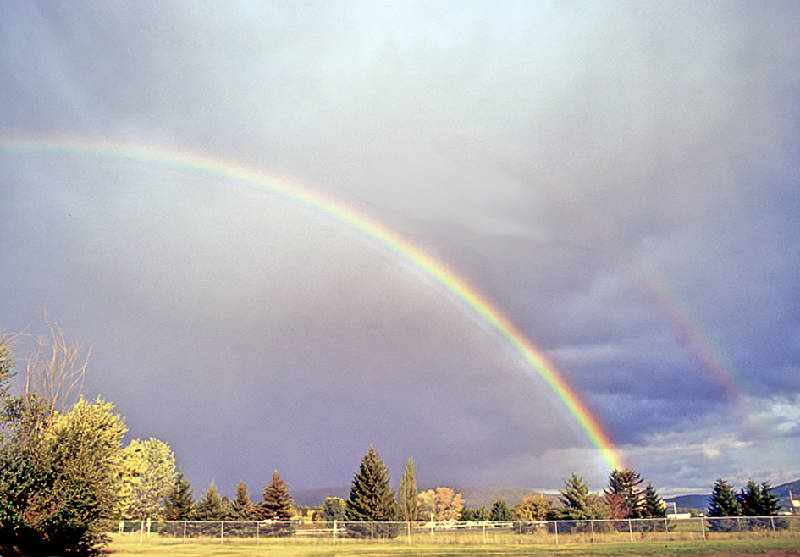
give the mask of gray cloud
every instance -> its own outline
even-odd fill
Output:
[[[205,152],[282,174],[371,215],[453,268],[496,303],[554,361],[649,480],[667,487],[703,486],[724,473],[793,478],[799,471],[771,451],[760,451],[766,431],[796,444],[790,409],[797,397],[800,317],[795,292],[800,266],[796,78],[800,64],[795,4],[555,4],[245,4],[223,11],[212,4],[142,3],[131,5],[0,5],[0,70],[9,77],[0,91],[0,126],[5,136],[40,133],[113,138]],[[214,477],[224,491],[243,478],[255,489],[276,466],[295,487],[344,485],[369,443],[375,444],[395,471],[414,455],[423,482],[512,484],[557,487],[572,468],[599,483],[604,475],[585,436],[559,401],[504,340],[409,265],[357,233],[283,200],[202,175],[128,161],[49,153],[0,152],[4,204],[0,208],[0,259],[9,265],[2,327],[20,330],[44,308],[94,352],[89,388],[116,402],[135,434],[166,438],[197,485]],[[699,342],[727,367],[740,396],[711,372],[696,350]]]

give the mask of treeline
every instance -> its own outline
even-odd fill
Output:
[[[123,447],[124,420],[105,400],[66,402],[81,383],[87,362],[57,327],[50,327],[50,336],[37,339],[33,353],[26,361],[24,390],[13,396],[8,385],[15,365],[9,338],[0,336],[0,554],[95,554],[107,539],[100,527],[103,520],[236,520],[287,521],[292,519],[339,521],[472,521],[625,519],[666,516],[665,504],[651,484],[644,485],[638,471],[614,469],[602,494],[591,493],[585,481],[574,472],[566,479],[557,502],[543,495],[528,497],[512,507],[500,498],[490,507],[465,508],[463,496],[444,486],[419,492],[416,486],[414,461],[409,459],[397,490],[391,490],[389,470],[371,446],[354,474],[348,499],[328,498],[319,507],[295,507],[289,489],[276,470],[257,502],[252,502],[246,484],[240,482],[232,499],[220,494],[213,481],[197,501],[190,483],[176,466],[174,454],[168,444],[157,439],[134,439]],[[712,516],[773,515],[780,509],[766,482],[760,485],[751,482],[738,494],[723,480],[716,481],[709,511]]]

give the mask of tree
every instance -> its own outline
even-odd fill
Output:
[[[505,500],[499,499],[494,502],[492,507],[490,516],[490,520],[495,521],[508,521],[513,520],[513,516],[511,511],[508,506]]]
[[[15,550],[27,554],[93,554],[105,539],[99,525],[101,519],[109,516],[117,496],[120,442],[125,431],[123,420],[113,412],[113,406],[99,398],[93,404],[81,399],[66,413],[55,411],[50,401],[44,401],[33,395],[7,398],[4,405],[5,426],[9,430],[0,450],[0,552],[9,553]]]
[[[194,512],[194,518],[201,521],[214,520],[220,520],[224,519],[225,510],[218,489],[212,480],[203,496],[196,504]]]
[[[620,470],[616,469],[611,472],[609,479],[609,486],[605,494],[621,494],[625,502],[626,516],[623,518],[641,518],[643,514],[643,490],[639,487],[643,481],[639,473],[629,469]]]
[[[726,481],[722,479],[717,479],[713,485],[711,498],[709,498],[708,515],[714,517],[739,516],[742,514],[742,509],[733,487]]]
[[[582,478],[573,472],[570,477],[566,479],[564,488],[560,490],[562,507],[561,512],[561,517],[566,520],[586,520],[603,518],[605,513],[597,496],[589,493],[589,488]]]
[[[419,513],[417,498],[418,492],[415,477],[415,469],[413,459],[409,458],[405,471],[401,478],[400,489],[400,507],[402,519],[406,521],[418,521]]]
[[[220,520],[239,520],[234,511],[233,503],[227,495],[223,495],[221,499],[221,504],[222,510]]]
[[[552,515],[553,511],[552,506],[552,501],[543,494],[537,494],[537,495],[526,497],[517,505],[512,508],[514,515],[521,520],[528,521],[541,521],[549,519]]]
[[[184,478],[183,472],[180,468],[174,483],[170,491],[167,496],[165,504],[165,519],[174,521],[187,520],[191,518],[194,504],[194,497],[190,482]]]
[[[464,501],[461,494],[456,494],[453,489],[445,487],[439,487],[419,493],[417,497],[418,501],[419,515],[423,518],[432,517],[433,520],[440,521],[452,521],[459,520],[461,516]]]
[[[772,492],[769,482],[764,482],[760,485],[751,479],[747,483],[746,488],[742,489],[741,494],[737,497],[741,508],[741,514],[745,516],[767,516],[776,515],[781,507],[776,496]]]
[[[124,420],[113,411],[113,405],[98,397],[93,403],[80,398],[74,405],[68,406],[69,396],[80,384],[88,357],[83,357],[78,346],[68,342],[57,327],[49,326],[51,338],[37,337],[33,355],[26,359],[25,389],[21,395],[11,396],[9,382],[13,374],[13,338],[0,334],[0,554],[94,554],[106,538],[99,527],[100,520],[109,516],[117,495],[120,442],[125,431]]]
[[[395,519],[396,508],[391,490],[388,470],[374,449],[371,445],[366,455],[362,457],[359,471],[355,473],[351,486],[349,498],[346,502],[346,515],[348,521],[390,521]]]
[[[232,503],[232,514],[234,519],[239,520],[253,520],[255,517],[255,506],[250,499],[249,492],[244,482],[240,481],[236,489],[236,493],[235,498]]]
[[[643,500],[643,508],[642,513],[645,518],[666,517],[666,505],[655,489],[649,482],[644,491]]]
[[[286,484],[280,477],[278,472],[274,470],[272,480],[264,489],[262,494],[263,500],[260,506],[259,513],[260,520],[269,520],[286,521],[291,520],[293,499]]]
[[[122,495],[117,511],[123,518],[130,519],[162,518],[166,499],[173,487],[175,472],[174,454],[168,444],[154,437],[147,440],[135,439],[123,450]]]
[[[345,500],[337,497],[327,497],[324,501],[322,510],[325,521],[343,521],[346,519],[345,514]]]

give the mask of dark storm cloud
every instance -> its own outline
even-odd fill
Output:
[[[0,126],[5,134],[43,133],[108,137],[196,150],[278,172],[365,211],[448,264],[497,304],[554,361],[649,480],[675,487],[706,484],[726,471],[752,470],[776,478],[798,474],[747,425],[753,419],[776,435],[796,439],[800,313],[795,293],[800,274],[797,82],[800,65],[795,4],[479,4],[238,4],[225,11],[210,3],[139,3],[131,4],[5,4],[0,7],[0,70],[9,77],[0,90]],[[345,228],[289,203],[195,174],[118,160],[1,153],[3,204],[0,208],[0,260],[11,263],[2,326],[20,330],[44,308],[94,351],[89,387],[115,401],[135,435],[163,437],[171,443],[189,476],[201,485],[213,476],[225,492],[241,478],[257,486],[277,466],[294,486],[345,485],[361,454],[374,442],[397,474],[408,456],[415,456],[423,481],[558,486],[570,467],[600,483],[603,469],[566,409],[503,339],[411,266]],[[730,373],[730,381],[715,377],[696,348],[703,344]],[[681,461],[679,473],[664,462]],[[752,417],[741,418],[743,400]]]

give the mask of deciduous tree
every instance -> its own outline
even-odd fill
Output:
[[[401,478],[400,487],[400,500],[401,518],[406,521],[417,521],[419,514],[418,503],[417,498],[418,494],[417,485],[415,479],[415,469],[413,459],[409,458],[405,471]]]
[[[345,512],[345,500],[337,497],[329,497],[324,500],[322,510],[325,521],[343,521],[346,519]]]
[[[543,494],[537,494],[537,495],[526,497],[517,505],[512,508],[514,515],[521,520],[528,521],[541,521],[550,519],[553,512],[552,501]]]
[[[122,518],[143,520],[147,518],[156,519],[163,518],[166,499],[173,487],[176,472],[173,452],[167,443],[155,438],[151,438],[147,440],[135,439],[122,451],[122,471],[123,488],[118,510]]]

